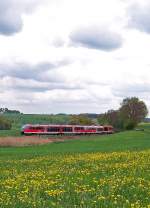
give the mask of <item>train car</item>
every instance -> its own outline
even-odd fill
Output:
[[[38,124],[34,125],[30,124],[27,124],[23,126],[21,130],[21,133],[25,135],[29,135],[36,134],[34,135],[47,134],[55,135],[72,134],[78,135],[85,134],[109,134],[113,133],[113,127],[111,126],[92,126],[74,125],[55,125],[51,124],[47,125],[42,125]]]
[[[106,134],[110,134],[114,133],[113,127],[110,125],[104,125],[103,128],[103,133]]]

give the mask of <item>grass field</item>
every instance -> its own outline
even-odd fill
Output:
[[[132,207],[139,208],[150,207],[150,124],[140,126],[146,131],[129,131],[106,136],[87,136],[77,140],[68,140],[64,142],[60,142],[39,146],[30,147],[0,148],[0,207],[23,208],[39,207],[46,208],[50,207],[67,208],[76,207],[89,208],[93,207],[124,208]]]

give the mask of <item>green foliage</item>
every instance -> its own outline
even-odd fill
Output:
[[[93,125],[94,124],[93,120],[88,117],[84,115],[74,115],[70,116],[70,119],[69,124],[74,125]]]
[[[5,114],[9,113],[16,114],[20,114],[20,111],[16,110],[10,110],[7,108],[0,108],[0,113]]]
[[[135,123],[133,121],[127,120],[129,121],[125,121],[124,124],[124,129],[129,130],[131,130],[135,128]]]
[[[110,110],[106,112],[107,113],[101,114],[98,118],[98,122],[103,125],[107,124],[105,125],[109,124],[116,128],[120,127],[121,123],[119,115],[119,111],[115,110]]]
[[[7,130],[11,129],[11,125],[12,127],[11,122],[11,121],[4,117],[5,116],[0,116],[0,130]]]
[[[121,108],[120,106],[119,110],[110,110],[105,113],[106,114],[101,114],[98,118],[99,123],[102,124],[109,124],[114,126],[114,128],[118,129],[122,129],[129,130],[134,129],[137,125],[139,123],[144,120],[145,116],[149,113],[148,112],[147,108],[144,102],[135,97],[131,97],[133,98],[125,98],[121,104]]]
[[[125,98],[121,104],[121,106],[119,110],[120,113],[120,117],[123,122],[123,127],[124,125],[125,129],[132,129],[137,126],[137,124],[144,120],[144,119],[148,113],[148,111],[146,106],[144,102],[139,100],[138,98],[134,97],[130,98]]]

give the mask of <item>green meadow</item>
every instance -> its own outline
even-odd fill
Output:
[[[138,128],[144,128],[144,131],[128,131],[117,133],[111,135],[95,136],[84,136],[76,140],[67,140],[63,142],[58,142],[39,146],[19,147],[0,147],[0,207],[23,208],[39,207],[46,208],[50,207],[67,208],[77,207],[86,208],[104,207],[111,208],[131,208],[150,207],[150,124],[141,124]]]

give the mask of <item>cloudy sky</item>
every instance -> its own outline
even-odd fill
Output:
[[[150,30],[150,0],[53,0],[0,0],[0,107],[7,107],[11,109],[16,109],[26,113],[101,113],[111,109],[118,109],[123,98],[127,97],[136,96],[143,100],[150,109]]]

